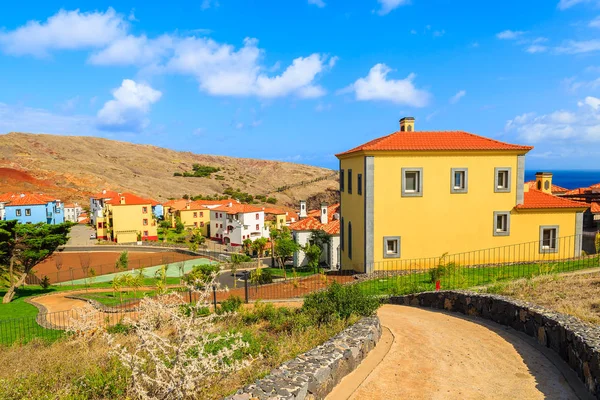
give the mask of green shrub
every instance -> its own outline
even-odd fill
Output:
[[[261,268],[260,268],[253,270],[250,274],[250,282],[254,284],[258,284],[260,285],[265,284],[269,284],[273,282],[273,279],[272,274],[269,270]],[[249,255],[248,258],[250,258]]]
[[[213,264],[194,265],[192,269],[184,278],[184,281],[189,284],[195,284],[199,282],[204,283],[209,282],[212,278],[213,274],[217,273],[220,269],[219,265]]]
[[[370,316],[376,311],[380,303],[377,298],[364,294],[357,285],[347,285],[343,286],[335,282],[325,291],[313,293],[307,296],[302,307],[302,311],[310,314],[318,324],[326,324],[338,318],[343,319],[348,319],[351,315],[364,316]]]
[[[106,331],[111,334],[126,334],[130,332],[131,326],[127,324],[122,324],[124,323],[120,322],[112,326],[107,327]]]
[[[224,313],[237,312],[241,307],[243,302],[241,298],[238,296],[230,296],[230,297],[221,303],[220,312]]]
[[[266,199],[266,202],[270,204],[275,204],[277,203],[277,199],[273,197],[270,197]]]
[[[44,276],[40,282],[40,286],[44,289],[48,289],[51,285],[50,281],[47,275],[44,275]]]

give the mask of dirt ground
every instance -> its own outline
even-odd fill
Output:
[[[574,316],[586,322],[594,324],[600,324],[600,272],[585,273],[581,271],[580,273],[556,276],[550,275],[541,276],[530,279],[522,279],[507,283],[493,286],[487,290],[495,293],[534,303],[556,311]]]
[[[484,325],[456,316],[434,311],[402,306],[384,305],[378,313],[383,326],[389,328],[393,338],[389,351],[379,363],[368,362],[370,354],[357,370],[345,377],[326,399],[332,400],[343,399],[367,400],[372,399],[535,399],[578,399],[559,370],[540,352],[515,334],[500,326]],[[363,366],[372,369],[365,373]],[[378,356],[374,349],[373,356]]]
[[[106,252],[96,251],[94,252],[69,252],[55,253],[43,262],[34,267],[35,274],[39,279],[46,275],[50,280],[51,283],[64,282],[74,279],[86,278],[82,265],[89,264],[90,269],[93,268],[97,275],[102,275],[116,272],[115,263],[120,256],[120,252]],[[128,252],[129,262],[128,269],[136,269],[197,258],[176,252],[158,252],[154,253],[144,252]],[[57,262],[61,264],[60,270],[56,269]]]

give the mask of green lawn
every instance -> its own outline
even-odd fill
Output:
[[[77,295],[81,297],[95,300],[107,306],[113,306],[122,304],[123,302],[127,302],[135,299],[139,299],[145,296],[153,296],[157,293],[153,289],[148,291],[139,291],[136,293],[132,291],[127,292],[123,291],[120,294],[116,292],[105,292],[87,293]]]
[[[576,271],[600,266],[600,257],[597,256],[583,259],[552,263],[538,263],[515,265],[469,268],[457,266],[451,266],[441,269],[436,279],[432,279],[432,271],[407,273],[407,275],[383,277],[362,282],[358,284],[362,291],[368,294],[381,295],[391,294],[400,295],[435,290],[435,280],[440,280],[441,290],[458,289],[464,289],[492,284],[501,281],[506,281],[546,274],[552,274]]]

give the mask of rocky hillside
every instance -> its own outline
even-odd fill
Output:
[[[59,196],[65,201],[87,201],[87,196],[104,188],[131,192],[161,201],[186,194],[195,195],[221,194],[228,187],[255,195],[265,195],[278,198],[278,204],[295,206],[300,199],[308,199],[338,188],[336,171],[311,166],[283,162],[194,154],[190,152],[180,152],[150,145],[140,145],[92,137],[65,136],[21,133],[9,133],[0,136],[0,192],[15,191],[37,191]],[[192,172],[194,163],[221,169],[207,177],[175,177],[174,173]]]

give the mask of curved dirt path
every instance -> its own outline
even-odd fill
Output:
[[[440,312],[405,306],[385,305],[377,312],[385,331],[382,339],[357,370],[343,379],[327,398],[331,400],[344,399],[505,399],[579,399],[562,374],[554,364],[533,346],[518,335],[499,325],[481,324],[472,320]],[[385,327],[391,333],[386,340]]]

